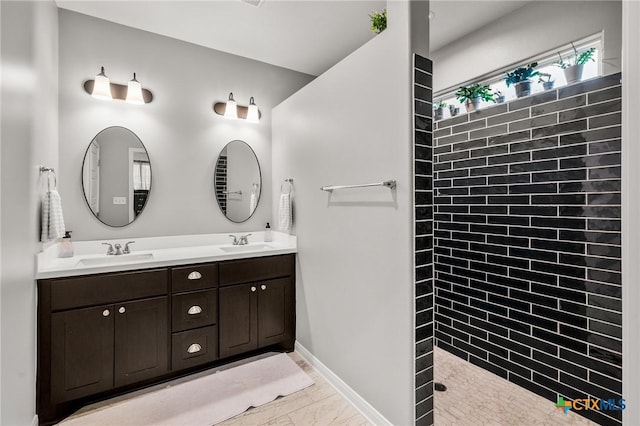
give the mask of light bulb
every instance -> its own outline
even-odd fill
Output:
[[[224,117],[230,119],[236,119],[238,118],[237,113],[237,105],[233,97],[233,93],[229,93],[229,98],[226,104]]]
[[[144,104],[145,102],[143,96],[141,84],[137,81],[135,72],[133,75],[133,79],[128,82],[128,86],[126,100],[127,103],[138,104]]]
[[[104,67],[101,67],[101,72],[95,77],[93,90],[91,95],[95,98],[105,100],[112,100],[111,88],[109,78],[105,75],[104,71]]]
[[[252,98],[251,96],[247,114],[246,121],[252,123],[259,123],[260,118],[259,117],[259,113],[258,108],[254,101],[254,100],[253,96]]]

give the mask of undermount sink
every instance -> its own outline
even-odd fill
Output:
[[[229,253],[242,252],[255,251],[273,249],[273,246],[265,244],[250,244],[246,245],[223,246],[219,248],[224,251]]]
[[[117,264],[131,262],[144,261],[153,259],[153,253],[145,253],[143,254],[109,255],[111,256],[98,257],[81,259],[77,262],[76,266],[96,266]]]

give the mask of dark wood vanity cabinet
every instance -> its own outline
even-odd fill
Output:
[[[40,424],[54,423],[87,403],[189,372],[219,364],[218,360],[268,347],[283,350],[293,350],[295,335],[295,254],[155,269],[38,280],[38,357],[37,408]]]
[[[293,350],[295,330],[294,260],[292,255],[224,262],[220,267],[220,288],[219,293],[220,305],[219,322],[220,342],[220,357],[224,358],[267,346],[278,345],[287,350]],[[243,281],[250,281],[243,284],[236,284]]]

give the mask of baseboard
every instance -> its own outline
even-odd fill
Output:
[[[296,340],[295,345],[295,351],[310,365],[315,368],[318,373],[330,384],[335,388],[337,392],[350,402],[370,423],[381,426],[392,425],[389,421],[354,390],[335,374],[300,343]]]
[[[32,426],[38,426],[39,424],[39,422],[38,415],[36,414],[33,419],[32,422]]]

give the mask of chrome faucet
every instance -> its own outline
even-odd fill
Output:
[[[247,245],[248,243],[248,236],[250,236],[253,234],[248,234],[240,236],[239,238],[235,235],[229,234],[229,236],[233,238],[233,240],[232,244],[235,245]]]
[[[124,250],[121,245],[122,244],[117,243],[114,245],[105,242],[101,244],[103,245],[107,245],[108,247],[106,255],[118,255],[129,254],[130,250],[129,245],[135,243],[135,241],[130,241],[125,244]]]

